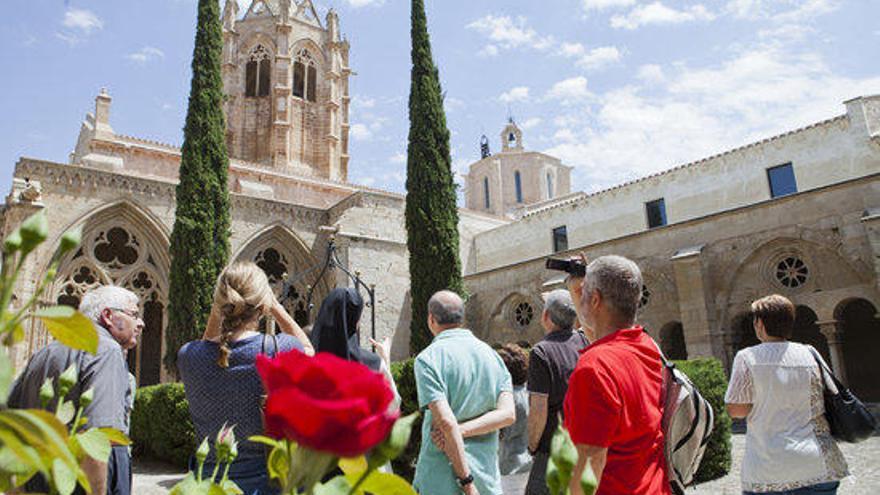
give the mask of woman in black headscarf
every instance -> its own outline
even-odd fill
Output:
[[[351,288],[334,288],[324,300],[321,306],[316,320],[312,327],[311,340],[316,352],[328,352],[347,360],[358,362],[376,371],[381,371],[383,361],[376,353],[360,348],[358,326],[364,306],[364,301],[357,291]]]

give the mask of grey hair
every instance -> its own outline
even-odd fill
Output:
[[[544,308],[547,312],[550,320],[559,330],[566,330],[572,328],[577,317],[574,305],[569,291],[565,289],[558,289],[547,293],[544,299]]]
[[[635,320],[642,292],[643,282],[642,275],[636,263],[622,256],[611,255],[599,257],[587,265],[584,286],[584,297],[588,297],[593,291],[598,290],[607,304],[614,308],[618,315],[622,319],[621,323],[632,324]]]
[[[460,324],[464,322],[464,303],[460,296],[451,291],[445,290],[436,293],[428,300],[428,311],[434,318],[437,323],[441,325]]]
[[[119,308],[124,309],[131,304],[137,305],[138,301],[138,297],[132,292],[128,290],[117,286],[109,285],[97,287],[85,293],[79,306],[79,311],[92,321],[99,324],[101,315],[104,309],[109,308]]]

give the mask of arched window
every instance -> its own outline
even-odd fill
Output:
[[[316,102],[317,82],[317,65],[307,49],[302,49],[299,53],[294,63],[293,78],[293,95],[311,102]]]
[[[270,81],[271,63],[268,51],[261,45],[257,45],[251,52],[246,64],[245,85],[245,96],[249,97],[264,96],[268,96],[270,89]]]
[[[550,172],[549,171],[546,175],[547,187],[548,195],[548,199],[552,199],[554,197],[553,182],[552,176]]]
[[[490,208],[489,183],[488,177],[484,177],[483,183],[484,201],[484,206],[487,210],[488,209]]]
[[[521,180],[521,175],[519,171],[515,171],[514,178],[515,182],[515,186],[516,198],[517,203],[523,203],[522,185]]]

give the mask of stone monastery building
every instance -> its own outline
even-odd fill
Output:
[[[673,358],[716,356],[729,366],[735,350],[756,343],[747,310],[752,299],[775,291],[787,295],[799,306],[795,339],[815,344],[863,399],[880,403],[880,369],[871,361],[880,351],[880,96],[850,99],[844,115],[593,194],[570,191],[570,168],[551,156],[525,150],[522,132],[511,119],[501,134],[502,150],[493,156],[484,137],[480,160],[472,164],[465,181],[465,206],[460,212],[461,255],[468,292],[468,325],[489,343],[540,339],[541,293],[561,285],[561,275],[544,269],[545,258],[585,251],[590,258],[615,252],[632,258],[644,269],[645,286],[640,319]],[[350,283],[339,270],[324,278],[297,275],[324,260],[332,236],[341,263],[376,289],[376,335],[393,335],[393,357],[406,357],[409,337],[408,257],[404,221],[404,196],[349,183],[349,42],[340,36],[338,16],[332,9],[321,19],[310,0],[254,0],[246,12],[239,12],[236,0],[225,1],[223,75],[225,88],[232,213],[231,258],[255,260],[267,273],[281,300],[296,319],[306,323],[331,287]],[[111,96],[102,90],[85,119],[68,164],[21,157],[15,168],[13,185],[0,214],[0,234],[5,236],[33,212],[46,208],[52,237],[29,261],[16,291],[23,301],[45,273],[60,235],[68,229],[83,226],[83,246],[62,260],[58,278],[40,304],[77,304],[84,291],[99,284],[116,283],[139,293],[147,329],[129,364],[143,386],[169,379],[161,365],[168,305],[169,238],[173,226],[180,148],[115,133],[111,125]],[[48,334],[33,321],[12,358],[19,364],[48,341]],[[305,297],[313,286],[315,308],[310,313]]]

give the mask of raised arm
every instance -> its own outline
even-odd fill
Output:
[[[548,395],[541,393],[529,393],[529,411],[527,427],[528,435],[528,448],[530,452],[535,452],[546,427],[548,410]]]
[[[213,304],[211,310],[202,339],[205,340],[218,340],[221,332],[220,327],[221,319],[220,310],[217,304]]]
[[[467,478],[471,473],[465,455],[464,442],[459,425],[446,399],[439,399],[432,402],[428,406],[432,414],[432,427],[438,430],[441,434],[446,448],[442,449],[450,462],[455,476],[459,478]],[[470,484],[463,488],[464,493],[470,495],[477,493],[474,483]]]
[[[468,438],[485,434],[490,433],[513,424],[516,418],[514,402],[512,393],[508,391],[504,391],[499,394],[496,404],[496,408],[483,414],[460,425],[461,434],[463,438]]]
[[[309,338],[302,329],[288,313],[280,303],[276,301],[271,310],[271,314],[277,323],[282,332],[292,336],[298,340],[303,347],[304,353],[309,356],[313,356],[315,351]]]

